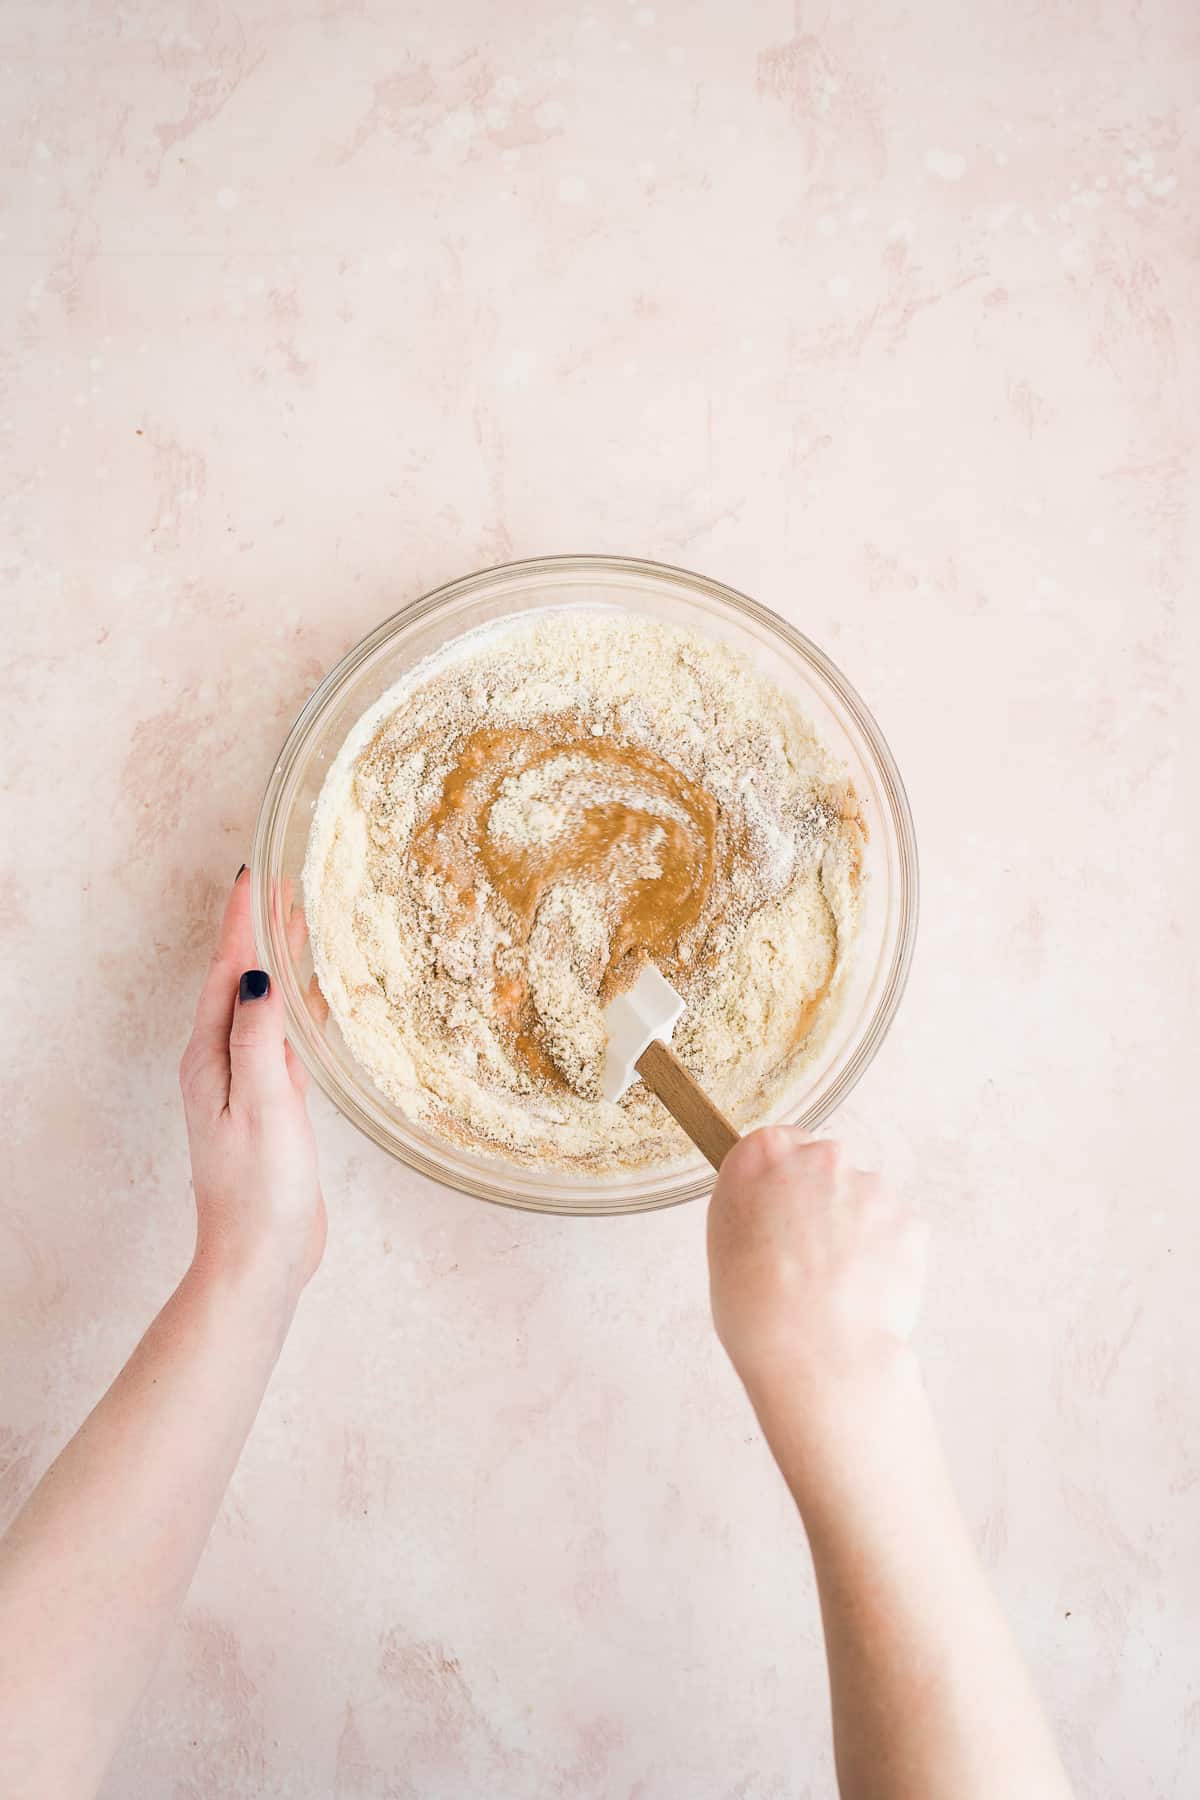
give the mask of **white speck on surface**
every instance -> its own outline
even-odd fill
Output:
[[[842,273],[830,278],[827,283],[828,291],[833,298],[842,298],[849,294],[851,285],[848,277]]]
[[[48,145],[43,140],[38,140],[34,146],[34,154],[38,161],[47,162],[51,160],[52,154]]]
[[[1056,579],[1047,575],[1041,575],[1036,582],[1036,593],[1043,598],[1049,598],[1058,593],[1058,583]]]
[[[239,204],[239,192],[231,187],[225,186],[218,190],[216,197],[216,203],[219,209],[226,211],[231,211]]]
[[[573,176],[564,176],[559,179],[557,190],[559,199],[568,205],[580,205],[588,198],[588,186],[581,178]]]
[[[536,358],[533,352],[526,348],[517,348],[510,351],[504,359],[501,366],[500,377],[501,384],[507,388],[515,388],[527,386],[536,364]]]
[[[966,158],[962,153],[937,149],[926,151],[925,165],[928,172],[939,179],[948,182],[960,180],[966,169]]]
[[[835,234],[837,227],[836,221],[829,214],[824,214],[818,219],[817,226],[818,232],[824,236],[831,236]]]

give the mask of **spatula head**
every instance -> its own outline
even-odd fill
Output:
[[[635,1065],[647,1045],[656,1039],[669,1043],[675,1025],[684,1010],[684,1002],[654,965],[648,963],[630,989],[617,997],[606,1010],[608,1041],[601,1090],[604,1100],[616,1101],[637,1077]]]

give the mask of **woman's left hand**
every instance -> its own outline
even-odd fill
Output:
[[[283,1000],[257,964],[250,914],[250,878],[244,868],[234,881],[180,1071],[197,1206],[197,1262],[204,1266],[259,1271],[281,1278],[292,1301],[319,1265],[326,1238],[326,1213],[318,1177],[316,1147],[305,1105],[307,1075],[285,1038]],[[303,934],[303,915],[293,913],[292,932]]]

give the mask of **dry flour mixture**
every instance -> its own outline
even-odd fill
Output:
[[[640,1081],[615,1105],[597,1098],[605,1044],[603,1007],[651,958],[688,1002],[673,1042],[678,1055],[742,1129],[767,1117],[828,1030],[855,932],[864,827],[855,793],[794,703],[733,651],[697,633],[617,609],[583,607],[518,615],[455,640],[406,675],[353,728],[329,771],[316,810],[303,873],[317,980],[350,1049],[375,1082],[405,1113],[458,1144],[549,1168],[610,1172],[672,1162],[690,1150],[680,1130]]]

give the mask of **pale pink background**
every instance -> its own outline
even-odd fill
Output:
[[[647,554],[723,577],[781,611],[834,655],[874,708],[910,785],[923,857],[924,917],[913,983],[888,1043],[836,1128],[930,1211],[937,1251],[923,1350],[969,1513],[1085,1795],[1188,1796],[1200,1787],[1200,1425],[1195,1154],[1196,790],[1181,762],[1195,648],[1199,23],[1189,0],[863,0],[860,6],[337,0],[11,0],[4,10],[5,621],[5,1139],[14,1152],[0,1201],[6,1514],[113,1375],[187,1259],[192,1221],[175,1070],[209,936],[287,724],[323,671],[378,619],[442,580],[504,558],[582,548]],[[108,1800],[259,1796],[800,1800],[831,1793],[824,1673],[805,1546],[707,1319],[701,1209],[590,1224],[501,1213],[411,1177],[316,1101],[332,1232],[165,1662],[107,1785]]]

